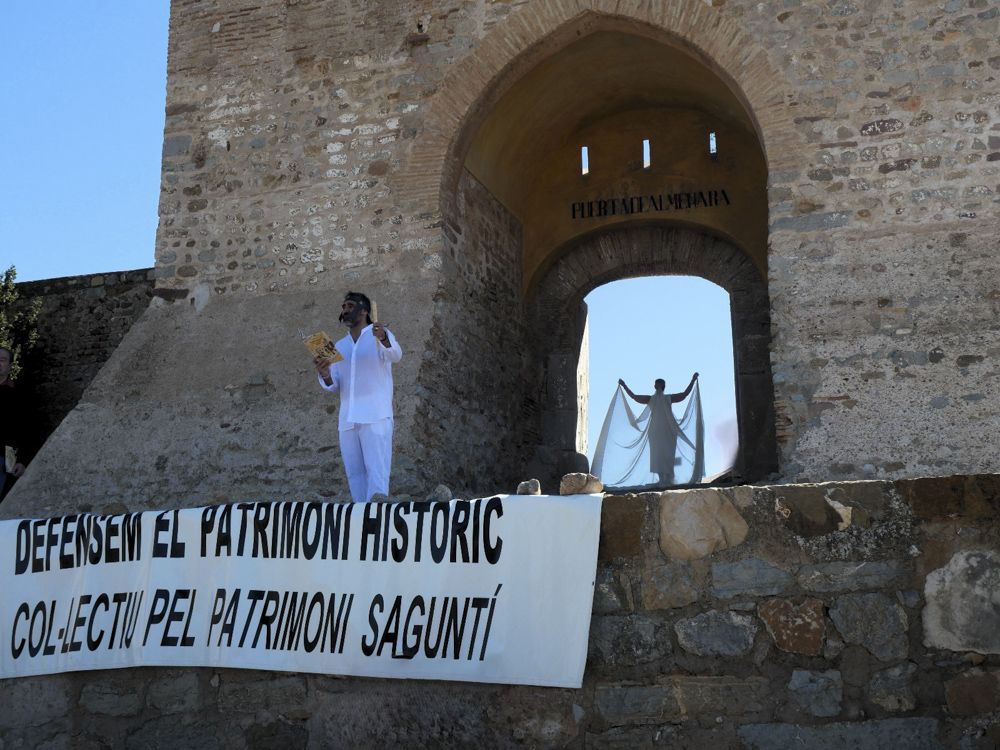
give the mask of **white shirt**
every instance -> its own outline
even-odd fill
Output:
[[[356,424],[368,424],[391,418],[393,414],[392,406],[393,386],[391,367],[401,359],[402,351],[392,333],[385,329],[391,346],[386,347],[373,336],[372,326],[368,325],[363,329],[356,343],[349,333],[335,345],[344,359],[330,366],[331,385],[326,384],[322,377],[318,376],[320,384],[326,391],[341,392],[341,403],[339,413],[339,431],[353,429]]]

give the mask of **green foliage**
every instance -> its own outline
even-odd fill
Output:
[[[37,299],[27,302],[21,300],[16,284],[16,268],[12,265],[4,272],[0,281],[0,346],[7,346],[12,352],[11,380],[16,379],[21,369],[22,354],[26,355],[35,345],[38,339],[37,321],[41,307],[41,300]]]

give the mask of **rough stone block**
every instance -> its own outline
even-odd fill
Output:
[[[71,707],[72,692],[70,682],[65,676],[40,676],[0,680],[0,729],[6,729],[41,725],[67,714]]]
[[[598,556],[600,560],[608,560],[623,557],[638,557],[643,554],[641,532],[647,504],[635,496],[606,496],[603,500]]]
[[[593,610],[594,614],[610,614],[632,609],[632,603],[627,586],[616,571],[607,565],[599,565],[595,582]]]
[[[924,644],[930,647],[961,651],[974,651],[984,654],[1000,654],[1000,627],[997,616],[1000,605],[1000,553],[984,550],[956,552],[945,567],[930,572],[925,581],[924,594],[926,603],[923,610]]]
[[[986,517],[1000,514],[1000,478],[996,475],[972,475],[966,476],[926,477],[902,480],[897,483],[897,489],[902,499],[909,504],[918,519],[932,521],[954,516],[973,517]]]
[[[795,669],[787,686],[793,704],[815,717],[833,717],[840,713],[843,694],[843,684],[839,670],[829,670],[821,672]]]
[[[821,654],[825,632],[824,606],[822,601],[811,597],[799,602],[787,599],[769,599],[758,606],[758,614],[778,648],[786,652],[813,656]]]
[[[825,535],[848,527],[851,523],[851,509],[827,498],[825,488],[820,485],[792,485],[778,489],[775,501],[776,511],[790,530],[797,535],[808,538]]]
[[[171,750],[175,748],[198,748],[198,750],[211,750],[230,745],[220,743],[218,733],[229,734],[226,730],[220,728],[218,724],[211,722],[194,721],[187,723],[178,720],[177,716],[164,716],[141,723],[127,734],[124,745],[127,750]]]
[[[852,525],[859,525],[859,516],[864,516],[867,522],[884,520],[887,516],[889,503],[889,493],[892,486],[891,483],[878,481],[864,481],[839,484],[830,486],[825,494],[827,498],[844,506],[852,508]]]
[[[150,706],[165,714],[178,713],[195,710],[201,699],[199,693],[199,683],[197,675],[193,673],[187,673],[182,675],[167,677],[153,682],[148,686],[147,701]]]
[[[847,723],[835,723],[818,726],[806,726],[791,724],[749,724],[739,728],[737,734],[748,750],[785,750],[792,747],[806,747],[812,750],[843,750],[847,748],[877,749],[902,748],[909,750],[944,750],[937,737],[940,722],[932,718],[901,718]]]
[[[137,691],[131,681],[120,675],[90,682],[84,686],[80,696],[80,706],[93,713],[119,717],[136,715],[142,707],[143,698],[141,693]]]
[[[908,571],[903,563],[893,560],[870,562],[832,562],[802,566],[796,576],[799,584],[804,590],[825,593],[891,588],[902,585],[906,582]]]
[[[299,723],[292,722],[284,719],[263,723],[255,723],[245,729],[244,734],[247,748],[272,748],[276,750],[292,750],[296,748],[308,748],[309,733],[306,727]]]
[[[699,591],[692,578],[690,569],[685,563],[668,563],[658,566],[648,567],[644,570],[641,582],[642,599],[643,607],[648,610],[679,608],[695,602],[699,599]]]
[[[869,594],[847,594],[839,597],[830,609],[830,616],[845,641],[863,646],[877,658],[883,661],[890,661],[905,658],[908,653],[907,628],[908,622],[905,610],[897,603],[884,594],[873,593]]]
[[[737,716],[758,713],[767,709],[770,694],[768,680],[762,677],[751,677],[743,678],[728,676],[674,676],[669,678],[682,713],[684,717],[715,716]]]
[[[604,486],[600,479],[588,473],[576,472],[564,474],[560,482],[560,495],[565,496],[583,494],[595,494],[603,492]]]
[[[280,710],[296,708],[306,701],[306,681],[300,676],[275,676],[271,679],[261,679],[250,674],[246,675],[235,672],[229,672],[224,675],[219,692],[219,709],[225,711],[242,711],[246,705],[253,705],[258,709],[269,708]]]
[[[910,661],[881,671],[873,675],[868,687],[868,696],[871,701],[885,710],[894,712],[909,711],[916,707],[916,699],[912,683],[918,667]]]
[[[680,708],[670,686],[660,684],[652,685],[620,684],[597,685],[594,700],[595,707],[602,718],[609,724],[613,726],[628,724],[661,723],[679,719],[682,715]]]
[[[985,671],[981,669],[972,669],[945,683],[945,696],[949,712],[954,716],[971,716],[993,712],[1000,708],[1000,686],[997,673]]]
[[[645,615],[636,614],[616,617],[612,615],[593,618],[590,633],[590,658],[596,664],[603,666],[628,666],[648,663],[662,658],[672,652],[669,636],[663,623]]]
[[[445,485],[439,483],[425,498],[427,502],[450,502],[454,497],[451,489]]]
[[[758,627],[753,617],[728,611],[724,612],[712,610],[677,622],[674,627],[679,643],[686,651],[701,656],[743,656],[751,651]]]
[[[792,576],[785,571],[757,558],[750,558],[732,563],[713,563],[712,568],[712,592],[714,596],[722,598],[732,598],[738,596],[770,596],[784,593],[792,587],[794,582]]]
[[[699,559],[717,551],[737,546],[743,542],[748,532],[748,527],[744,519],[721,491],[708,489],[665,492],[660,497],[659,530],[660,550],[669,558],[683,560]]]
[[[541,487],[538,479],[529,479],[518,484],[516,491],[516,495],[541,495]]]

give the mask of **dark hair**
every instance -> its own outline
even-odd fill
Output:
[[[0,350],[6,351],[12,363],[14,357],[12,349],[9,347],[4,345],[0,345]]]
[[[666,390],[665,389],[665,380],[661,378],[659,378],[654,381],[654,388],[655,388],[657,384],[662,384],[662,389]]]
[[[372,324],[371,314],[371,301],[365,294],[349,291],[345,296],[344,301],[351,301],[361,307],[366,311],[367,323]],[[338,320],[343,321],[343,314],[342,312]]]

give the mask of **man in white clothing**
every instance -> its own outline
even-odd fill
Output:
[[[340,392],[339,431],[341,452],[352,497],[355,502],[367,502],[375,493],[388,494],[392,446],[393,421],[392,400],[393,393],[392,364],[401,360],[402,351],[391,332],[382,324],[371,320],[371,301],[364,294],[349,292],[345,298],[339,320],[347,326],[349,333],[335,345],[344,359],[335,363],[319,356],[314,360],[320,384],[327,391]]]

